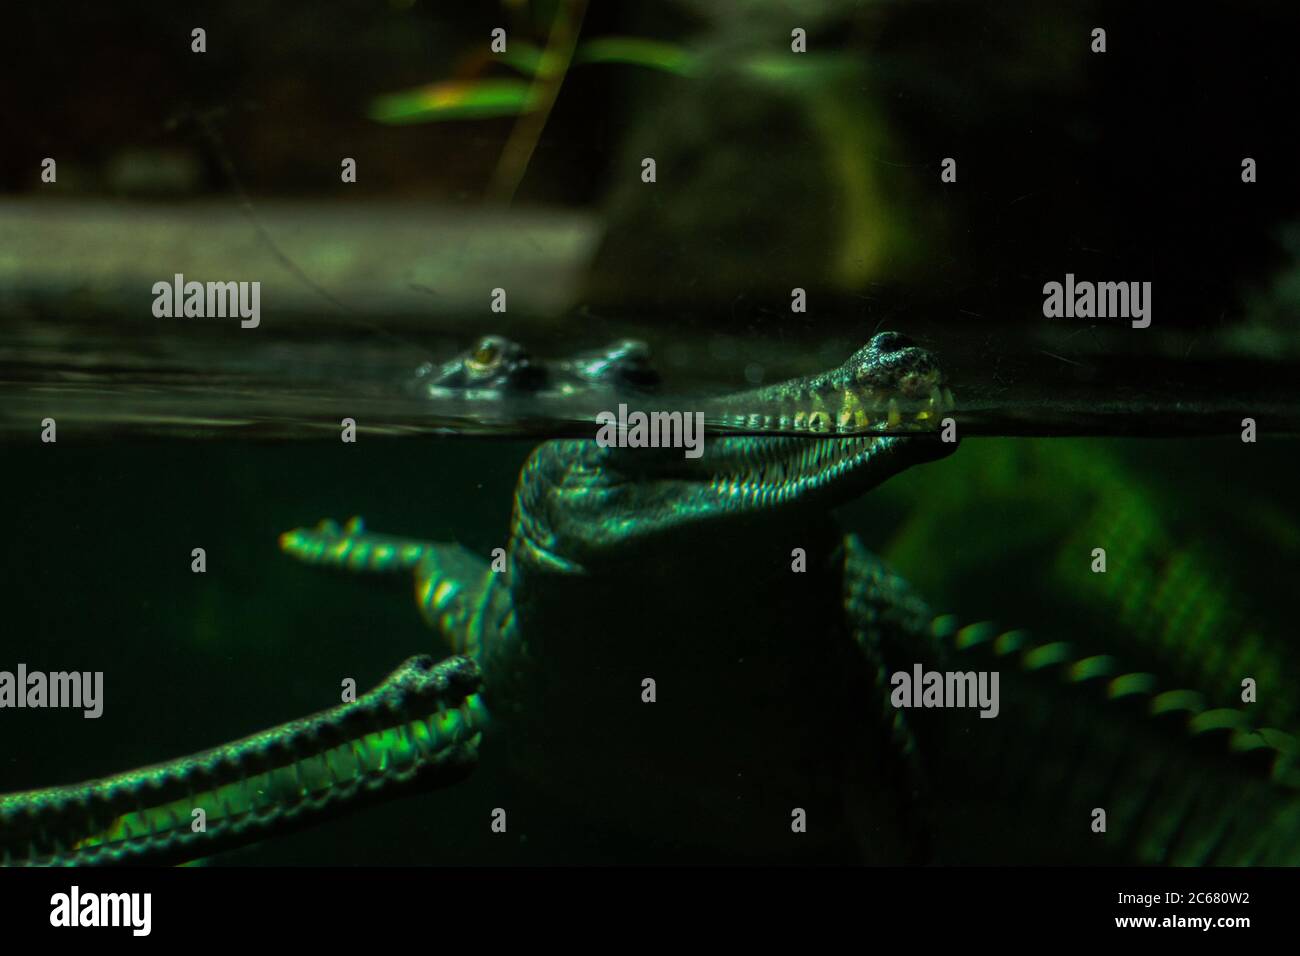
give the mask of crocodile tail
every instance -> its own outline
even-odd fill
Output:
[[[903,581],[852,537],[847,540],[846,585],[850,626],[877,669],[883,716],[907,771],[914,779],[913,792],[924,798],[926,817],[934,827],[935,859],[941,862],[1023,862],[1050,846],[1051,862],[1130,862],[1173,865],[1300,864],[1300,746],[1294,733],[1266,725],[1250,707],[1125,666],[1117,657],[1058,641],[1036,641],[1024,630],[1004,630],[987,621],[963,626],[951,615],[932,617]],[[984,720],[974,710],[893,706],[888,687],[890,672],[920,666],[959,675],[998,675],[996,716]]]
[[[976,807],[966,818],[969,823],[995,804],[1019,824],[1036,816],[1056,839],[1055,846],[1068,860],[1122,860],[1165,865],[1300,864],[1300,767],[1294,734],[1258,724],[1247,707],[1221,706],[1199,690],[1165,685],[1155,674],[1127,669],[1114,655],[1088,653],[1067,642],[1037,642],[1022,630],[1003,631],[987,621],[962,627],[949,615],[933,619],[926,636],[947,666],[961,672],[989,669],[1001,674],[1000,713],[993,720],[964,720],[952,711],[915,711],[913,723],[921,740],[940,723],[947,732],[948,759],[934,762],[952,768],[953,777],[942,785],[967,794]]]
[[[474,768],[487,713],[480,696],[481,676],[473,662],[455,657],[439,663],[425,656],[410,658],[375,689],[356,700],[190,756],[85,783],[0,795],[0,865],[94,865],[136,863],[176,863],[255,842],[397,795],[456,783]]]

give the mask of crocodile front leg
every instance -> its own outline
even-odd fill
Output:
[[[475,765],[486,714],[479,697],[481,678],[475,662],[456,656],[437,664],[430,656],[411,657],[377,687],[356,700],[204,752],[95,781],[0,796],[0,851],[4,865],[79,865],[180,862],[250,843],[409,791],[445,786],[463,779]]]
[[[890,706],[890,674],[910,664],[909,649],[928,632],[932,616],[929,607],[912,591],[911,587],[865,547],[855,535],[845,535],[843,557],[844,609],[847,631],[863,657],[876,695],[873,718],[880,730],[879,751],[887,756],[878,769],[890,778],[883,789],[877,780],[874,786],[900,795],[902,805],[896,809],[898,826],[888,834],[893,852],[912,862],[922,863],[931,861],[933,822],[930,818],[929,791],[918,745],[906,712]],[[855,798],[851,782],[846,814],[864,850],[881,839],[882,829],[876,821],[863,819],[858,809],[866,802]]]
[[[496,655],[502,643],[514,632],[514,612],[506,573],[494,573],[485,560],[462,546],[367,532],[361,519],[355,516],[343,525],[327,518],[312,528],[300,528],[280,535],[281,550],[307,564],[358,573],[411,573],[414,579],[416,604],[425,622],[442,635],[451,653],[472,658],[480,664]]]

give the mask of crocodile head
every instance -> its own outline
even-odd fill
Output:
[[[634,340],[622,340],[603,348],[578,353],[566,359],[547,359],[536,356],[520,343],[499,335],[486,335],[466,351],[443,363],[425,363],[418,368],[408,385],[408,390],[425,399],[451,399],[499,402],[514,399],[558,398],[577,395],[638,393],[652,389],[658,384],[658,375],[649,363],[649,351],[644,343]]]
[[[483,337],[470,349],[443,363],[425,363],[416,370],[411,386],[416,393],[430,398],[450,396],[467,397],[513,392],[524,394],[543,387],[547,379],[547,370],[520,344],[499,335],[489,335]]]
[[[952,400],[935,356],[895,332],[877,334],[842,365],[826,372],[696,404],[710,421],[747,432],[707,438],[700,458],[686,458],[681,449],[602,447],[592,440],[552,441],[537,449],[523,468],[516,496],[512,540],[515,554],[531,567],[573,573],[647,558],[660,545],[685,553],[718,532],[737,532],[748,526],[767,526],[778,517],[799,520],[857,497],[910,465],[948,455],[957,445],[936,435]]]

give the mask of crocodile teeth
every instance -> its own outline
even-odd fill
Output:
[[[901,423],[901,413],[897,399],[891,398],[888,405],[888,417],[887,419],[889,427],[895,427]]]

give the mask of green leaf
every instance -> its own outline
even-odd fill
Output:
[[[555,65],[555,56],[548,57],[542,48],[527,41],[512,39],[508,45],[507,52],[496,55],[494,59],[526,76],[535,77],[553,69]]]
[[[641,66],[684,76],[691,75],[697,67],[696,57],[684,48],[673,44],[631,37],[605,37],[584,42],[577,47],[574,56],[574,63],[621,63]]]
[[[448,81],[377,97],[371,102],[368,114],[370,118],[382,123],[395,125],[452,120],[493,118],[520,115],[536,108],[538,99],[532,83],[508,79],[486,79],[469,81]]]

